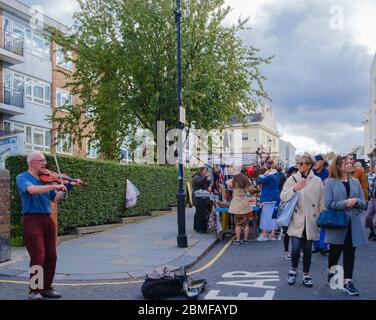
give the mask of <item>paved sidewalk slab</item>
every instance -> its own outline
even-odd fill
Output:
[[[93,280],[128,279],[144,277],[148,272],[156,267],[166,265],[173,269],[194,264],[216,241],[216,236],[214,232],[199,234],[193,231],[194,208],[186,208],[186,232],[188,240],[188,248],[177,248],[177,237],[178,229],[176,212],[151,218],[140,222],[117,227],[100,233],[88,235],[62,243],[58,247],[58,259],[55,280]],[[12,249],[12,260],[4,264],[0,264],[0,275],[3,276],[28,278],[29,258],[25,247]]]

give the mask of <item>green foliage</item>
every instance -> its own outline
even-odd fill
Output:
[[[75,187],[73,192],[69,193],[68,198],[59,202],[58,227],[60,236],[74,227],[96,225],[117,222],[120,217],[141,215],[154,210],[166,209],[176,204],[176,193],[178,188],[176,167],[171,166],[137,165],[123,165],[115,162],[83,159],[64,156],[57,156],[61,171],[67,173],[72,177],[76,177],[88,183],[88,187]],[[10,171],[11,185],[11,221],[12,243],[22,244],[21,209],[21,201],[15,185],[15,179],[18,174],[27,170],[26,156],[13,156],[6,159],[6,168]],[[135,207],[126,210],[124,203],[125,199],[126,179],[130,180],[139,190],[141,194]],[[54,159],[51,155],[45,155],[50,170],[56,170]],[[191,176],[187,173],[185,176],[188,181]]]
[[[66,107],[70,112],[62,118],[57,117],[55,112],[52,118],[60,133],[70,133],[74,142],[82,143],[85,137],[100,141],[99,149],[105,159],[116,159],[119,154],[119,148],[125,137],[131,134],[133,128],[139,127],[150,130],[156,138],[157,121],[165,121],[167,131],[177,126],[176,73],[176,32],[174,15],[175,1],[167,0],[142,1],[138,0],[115,1],[111,0],[94,0],[88,1],[78,0],[81,10],[74,15],[75,27],[69,35],[64,35],[52,29],[53,40],[60,44],[65,52],[72,50],[78,53],[71,58],[75,65],[75,72],[67,84],[70,88],[71,92],[80,96],[81,104]],[[187,115],[187,126],[209,130],[221,128],[229,122],[231,115],[240,117],[252,111],[268,97],[262,85],[265,78],[260,71],[260,65],[271,63],[271,58],[258,57],[258,50],[251,46],[245,46],[237,34],[239,30],[244,30],[248,20],[240,21],[237,25],[225,26],[224,21],[231,9],[224,6],[224,0],[191,0],[183,3],[182,26],[182,66],[184,101]],[[88,128],[90,123],[94,126],[92,131],[82,130]],[[88,118],[84,116],[90,110],[93,115]]]

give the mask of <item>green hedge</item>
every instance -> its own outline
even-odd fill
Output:
[[[65,233],[74,227],[96,225],[117,222],[120,217],[142,215],[154,210],[162,210],[176,205],[177,179],[177,168],[173,166],[141,165],[133,164],[127,165],[106,161],[93,160],[64,156],[57,156],[61,171],[72,177],[76,177],[88,183],[89,187],[81,188],[75,187],[66,200],[59,201],[58,230],[60,235]],[[11,205],[11,223],[13,244],[18,244],[22,241],[21,216],[21,201],[15,185],[15,179],[18,174],[27,170],[26,156],[13,156],[6,159],[6,168],[10,171],[12,200]],[[139,189],[141,194],[135,207],[125,210],[125,197],[126,179],[128,179]],[[56,170],[54,159],[51,155],[45,155],[48,166],[51,170]],[[188,171],[184,178],[190,180],[191,176]]]

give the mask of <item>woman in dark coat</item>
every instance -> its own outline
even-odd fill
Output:
[[[210,190],[210,177],[206,168],[207,167],[201,167],[198,171],[193,177],[192,182],[192,196],[193,204],[196,208],[194,219],[194,229],[196,232],[203,233],[207,232],[207,223],[210,210],[210,199],[208,194],[204,197],[196,197],[196,192],[200,190],[206,191]]]

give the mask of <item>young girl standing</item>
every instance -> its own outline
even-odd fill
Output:
[[[243,174],[236,174],[230,183],[233,190],[233,197],[231,201],[229,209],[229,213],[234,215],[234,219],[236,238],[233,244],[240,244],[243,242],[239,239],[241,238],[241,229],[245,230],[244,231],[244,238],[243,243],[248,243],[249,225],[248,212],[251,211],[249,202],[249,198],[247,194],[250,184],[248,177]]]

